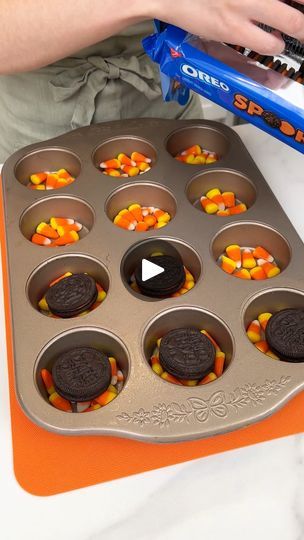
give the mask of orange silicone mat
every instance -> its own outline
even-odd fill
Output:
[[[32,494],[42,496],[52,495],[158,468],[253,444],[304,431],[304,391],[273,416],[259,423],[236,432],[198,441],[165,445],[158,445],[111,437],[70,437],[57,435],[46,431],[33,424],[23,413],[17,401],[14,388],[14,378],[12,336],[9,301],[9,286],[7,266],[2,192],[0,188],[0,233],[2,260],[5,309],[8,365],[9,377],[12,433],[15,476],[21,486]]]

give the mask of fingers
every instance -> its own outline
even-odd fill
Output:
[[[304,15],[301,11],[290,6],[278,0],[267,0],[269,1],[257,2],[255,8],[257,21],[268,25],[286,34],[296,38],[300,41],[304,41]],[[301,0],[303,4],[304,0]]]
[[[253,23],[248,23],[243,25],[242,30],[238,37],[238,44],[254,50],[261,54],[268,55],[274,55],[282,53],[285,47],[284,41],[278,32],[269,33],[263,30],[257,26]]]

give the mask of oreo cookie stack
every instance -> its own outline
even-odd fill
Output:
[[[289,362],[297,363],[304,362],[304,309],[284,309],[276,313],[270,318],[266,327],[265,336],[269,346],[274,353],[282,360]]]

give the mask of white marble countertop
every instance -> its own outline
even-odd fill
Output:
[[[239,540],[273,539],[280,540],[304,540],[304,435],[298,435],[229,452],[91,487],[60,495],[45,498],[29,495],[17,484],[13,472],[5,341],[2,288],[0,287],[0,492],[1,500],[0,523],[0,539],[5,540],[109,540],[121,538],[144,540],[177,540],[189,537],[210,540],[222,540],[223,536],[228,539]],[[236,128],[299,234],[304,239],[303,201],[304,192],[303,156],[250,125],[245,125]],[[1,265],[0,278],[2,284]]]

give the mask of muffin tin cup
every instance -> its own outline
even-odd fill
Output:
[[[94,210],[85,200],[81,200],[75,197],[64,195],[57,195],[52,197],[47,197],[38,201],[37,201],[24,211],[20,219],[20,230],[26,239],[31,240],[32,235],[34,234],[37,226],[40,222],[49,222],[50,218],[55,216],[65,218],[72,218],[83,225],[82,229],[79,232],[79,238],[80,240],[86,236],[94,225]]]
[[[125,255],[122,260],[121,267],[121,272],[122,280],[129,292],[141,300],[155,302],[165,300],[160,298],[151,298],[140,293],[135,292],[130,285],[130,280],[136,268],[140,263],[143,258],[151,257],[155,253],[160,253],[171,256],[183,261],[184,266],[190,271],[193,276],[196,284],[200,278],[202,271],[202,262],[197,252],[190,246],[181,240],[162,237],[160,238],[155,238],[136,243]]]
[[[304,306],[304,252],[302,242],[237,135],[229,128],[218,123],[151,119],[137,119],[101,124],[79,129],[52,140],[22,149],[9,158],[3,168],[3,180],[14,350],[15,385],[21,407],[32,420],[41,426],[61,434],[109,434],[153,442],[187,441],[230,431],[246,426],[270,415],[304,387],[304,365],[273,361],[253,347],[245,334],[245,323],[255,308],[260,309],[259,298],[278,299],[278,305],[285,305],[278,291],[296,291],[298,305]],[[76,343],[93,342],[98,337],[98,346],[122,357],[128,375],[123,390],[109,405],[88,414],[67,414],[52,407],[46,400],[39,379],[40,368],[51,363],[56,350]],[[170,384],[155,375],[148,362],[153,340],[163,330],[192,325],[198,328],[203,324],[227,354],[227,368],[222,376],[211,383],[197,387],[181,387]],[[102,305],[82,318],[58,320],[42,316],[34,305],[48,279],[69,269],[87,271],[100,279],[107,292],[107,298]],[[197,280],[195,287],[182,297],[151,301],[132,292],[126,283],[137,259],[153,251],[164,251],[160,247],[178,252]],[[283,271],[276,278],[259,282],[233,279],[217,266],[216,260],[227,239],[228,243],[240,242],[245,245],[265,245],[279,261]],[[57,193],[27,191],[21,184],[20,162],[26,164],[27,172],[36,172],[36,162],[32,156],[49,148],[69,152],[80,161],[80,172],[76,182]],[[249,188],[248,212],[233,218],[218,219],[198,211],[191,204],[201,181],[216,181],[222,171],[226,189],[229,177]],[[164,229],[131,234],[113,225],[112,218],[121,203],[137,202],[137,193],[142,197],[157,195],[173,215],[172,222]],[[46,219],[62,210],[60,199],[71,204],[65,215],[83,221],[89,233],[76,244],[54,250],[39,249],[27,240],[40,218]],[[98,161],[110,156],[102,153],[109,143],[109,152],[139,150],[154,159],[152,169],[140,177],[119,179],[103,175],[97,167]],[[171,155],[196,142],[220,154],[221,160],[212,165],[192,166],[175,161]],[[85,214],[67,215],[78,203]],[[148,146],[133,147],[138,141]]]
[[[54,147],[52,148],[38,149],[31,152],[22,158],[16,163],[14,173],[15,173],[15,177],[22,185],[27,186],[31,174],[47,171],[52,172],[64,168],[74,177],[76,181],[81,171],[81,160],[75,153],[67,149]]]
[[[237,244],[245,248],[254,248],[257,246],[263,246],[274,258],[282,273],[287,267],[291,258],[291,248],[288,242],[279,232],[268,225],[255,222],[236,223],[231,224],[220,230],[213,240],[211,246],[211,250],[215,261],[217,262],[222,254],[225,254],[226,247],[232,244]]]
[[[142,206],[149,206],[162,209],[170,214],[171,220],[169,223],[174,219],[177,209],[176,201],[173,193],[161,186],[150,182],[148,183],[135,183],[124,185],[116,190],[110,195],[105,204],[105,210],[109,218],[112,222],[116,215],[122,210],[128,207],[136,202]]]
[[[236,200],[246,204],[248,210],[255,203],[256,197],[256,191],[253,183],[250,179],[236,171],[232,171],[221,169],[214,169],[214,170],[200,173],[192,178],[186,188],[186,194],[190,203],[201,212],[204,212],[200,202],[201,196],[205,196],[208,191],[214,188],[218,188],[222,192],[232,191],[235,194]],[[233,220],[235,216],[227,216],[232,220]],[[217,217],[216,214],[209,217]]]
[[[85,256],[81,254],[68,254],[66,255],[60,255],[52,258],[43,263],[37,268],[33,272],[29,278],[26,287],[26,293],[29,301],[33,308],[39,312],[38,303],[45,294],[49,287],[50,283],[67,272],[74,274],[81,273],[86,273],[93,277],[96,282],[100,284],[107,294],[109,290],[109,275],[104,265],[99,261],[92,257]]]

